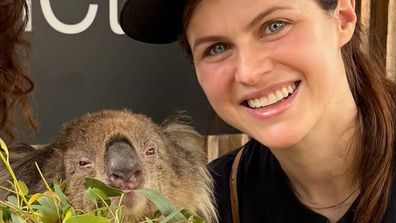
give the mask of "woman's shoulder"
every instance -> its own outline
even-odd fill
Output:
[[[238,195],[240,200],[242,201],[246,195],[246,190],[251,191],[251,187],[244,185],[247,183],[256,185],[260,191],[264,181],[272,180],[268,178],[274,174],[268,174],[274,172],[274,158],[269,149],[253,139],[252,139],[241,148],[237,149],[226,154],[211,162],[208,167],[214,181],[214,193],[220,222],[225,223],[232,222],[229,182],[232,166],[235,159],[239,151],[243,149],[238,169]],[[248,208],[251,208],[251,205],[244,205]]]
[[[251,161],[252,157],[259,159],[264,155],[268,155],[268,149],[253,139],[249,141],[244,145],[240,148],[234,150],[214,160],[208,164],[209,171],[215,176],[218,175],[225,175],[227,176],[231,169],[233,163],[239,151],[243,149],[242,157],[241,162],[245,163]],[[253,156],[253,154],[257,154],[258,153],[262,154],[260,155],[262,156]]]

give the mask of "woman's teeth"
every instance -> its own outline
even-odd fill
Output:
[[[294,92],[296,88],[296,84],[294,83],[288,86],[284,87],[283,87],[263,97],[254,99],[248,100],[248,104],[250,108],[260,108],[274,104],[286,98]]]

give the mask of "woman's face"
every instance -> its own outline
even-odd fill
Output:
[[[341,0],[339,4],[346,4],[333,12],[325,11],[313,0],[202,0],[194,11],[186,31],[187,38],[192,50],[198,80],[214,109],[226,122],[271,148],[285,148],[296,144],[308,134],[315,134],[316,130],[329,128],[351,108],[355,106],[346,77],[340,49],[352,36],[354,25],[348,33],[348,14],[343,14],[351,0]],[[352,5],[350,13],[355,14]]]

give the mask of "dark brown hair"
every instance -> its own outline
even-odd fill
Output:
[[[31,128],[36,126],[33,118],[28,97],[28,93],[32,91],[34,87],[32,80],[28,76],[26,71],[28,50],[30,46],[24,37],[24,33],[27,22],[28,8],[27,4],[25,0],[1,0],[0,3],[0,129],[1,135],[10,141],[14,138],[15,126],[13,121],[13,117],[18,107],[22,108],[23,113]]]
[[[346,73],[351,90],[355,101],[357,105],[358,112],[356,120],[356,128],[353,147],[356,147],[357,155],[352,166],[354,169],[354,179],[360,184],[360,194],[357,201],[357,206],[354,212],[354,223],[378,223],[382,222],[389,202],[391,189],[394,162],[395,120],[394,116],[396,113],[396,84],[386,77],[385,60],[380,54],[379,46],[373,44],[369,47],[364,44],[362,39],[363,35],[361,24],[358,21],[353,38],[342,49],[342,54],[345,65]],[[183,25],[185,31],[194,9],[200,0],[189,0],[185,10]],[[322,9],[329,11],[335,10],[338,4],[338,0],[316,0]],[[191,57],[191,50],[186,39],[184,33],[180,38],[180,42],[185,49],[189,57]]]

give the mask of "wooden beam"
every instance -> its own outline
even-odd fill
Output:
[[[389,0],[388,19],[388,24],[387,45],[387,67],[388,75],[391,79],[396,80],[396,36],[395,38],[396,32],[396,0]]]
[[[379,47],[379,52],[384,60],[382,61],[385,66],[386,60],[386,51],[388,22],[386,18],[388,18],[388,14],[389,0],[374,0],[370,2],[370,19],[369,38],[369,42],[370,46]]]
[[[360,10],[360,17],[361,23],[364,28],[364,29],[368,31],[370,27],[370,18],[371,4],[371,0],[362,0],[356,3],[358,3],[360,2],[360,5],[357,6],[358,10],[359,12]]]
[[[369,34],[370,26],[371,6],[371,0],[357,0],[356,5],[356,9],[358,17],[358,24],[359,22],[363,32],[362,34],[364,49],[368,50],[369,49],[368,44],[369,46]]]

